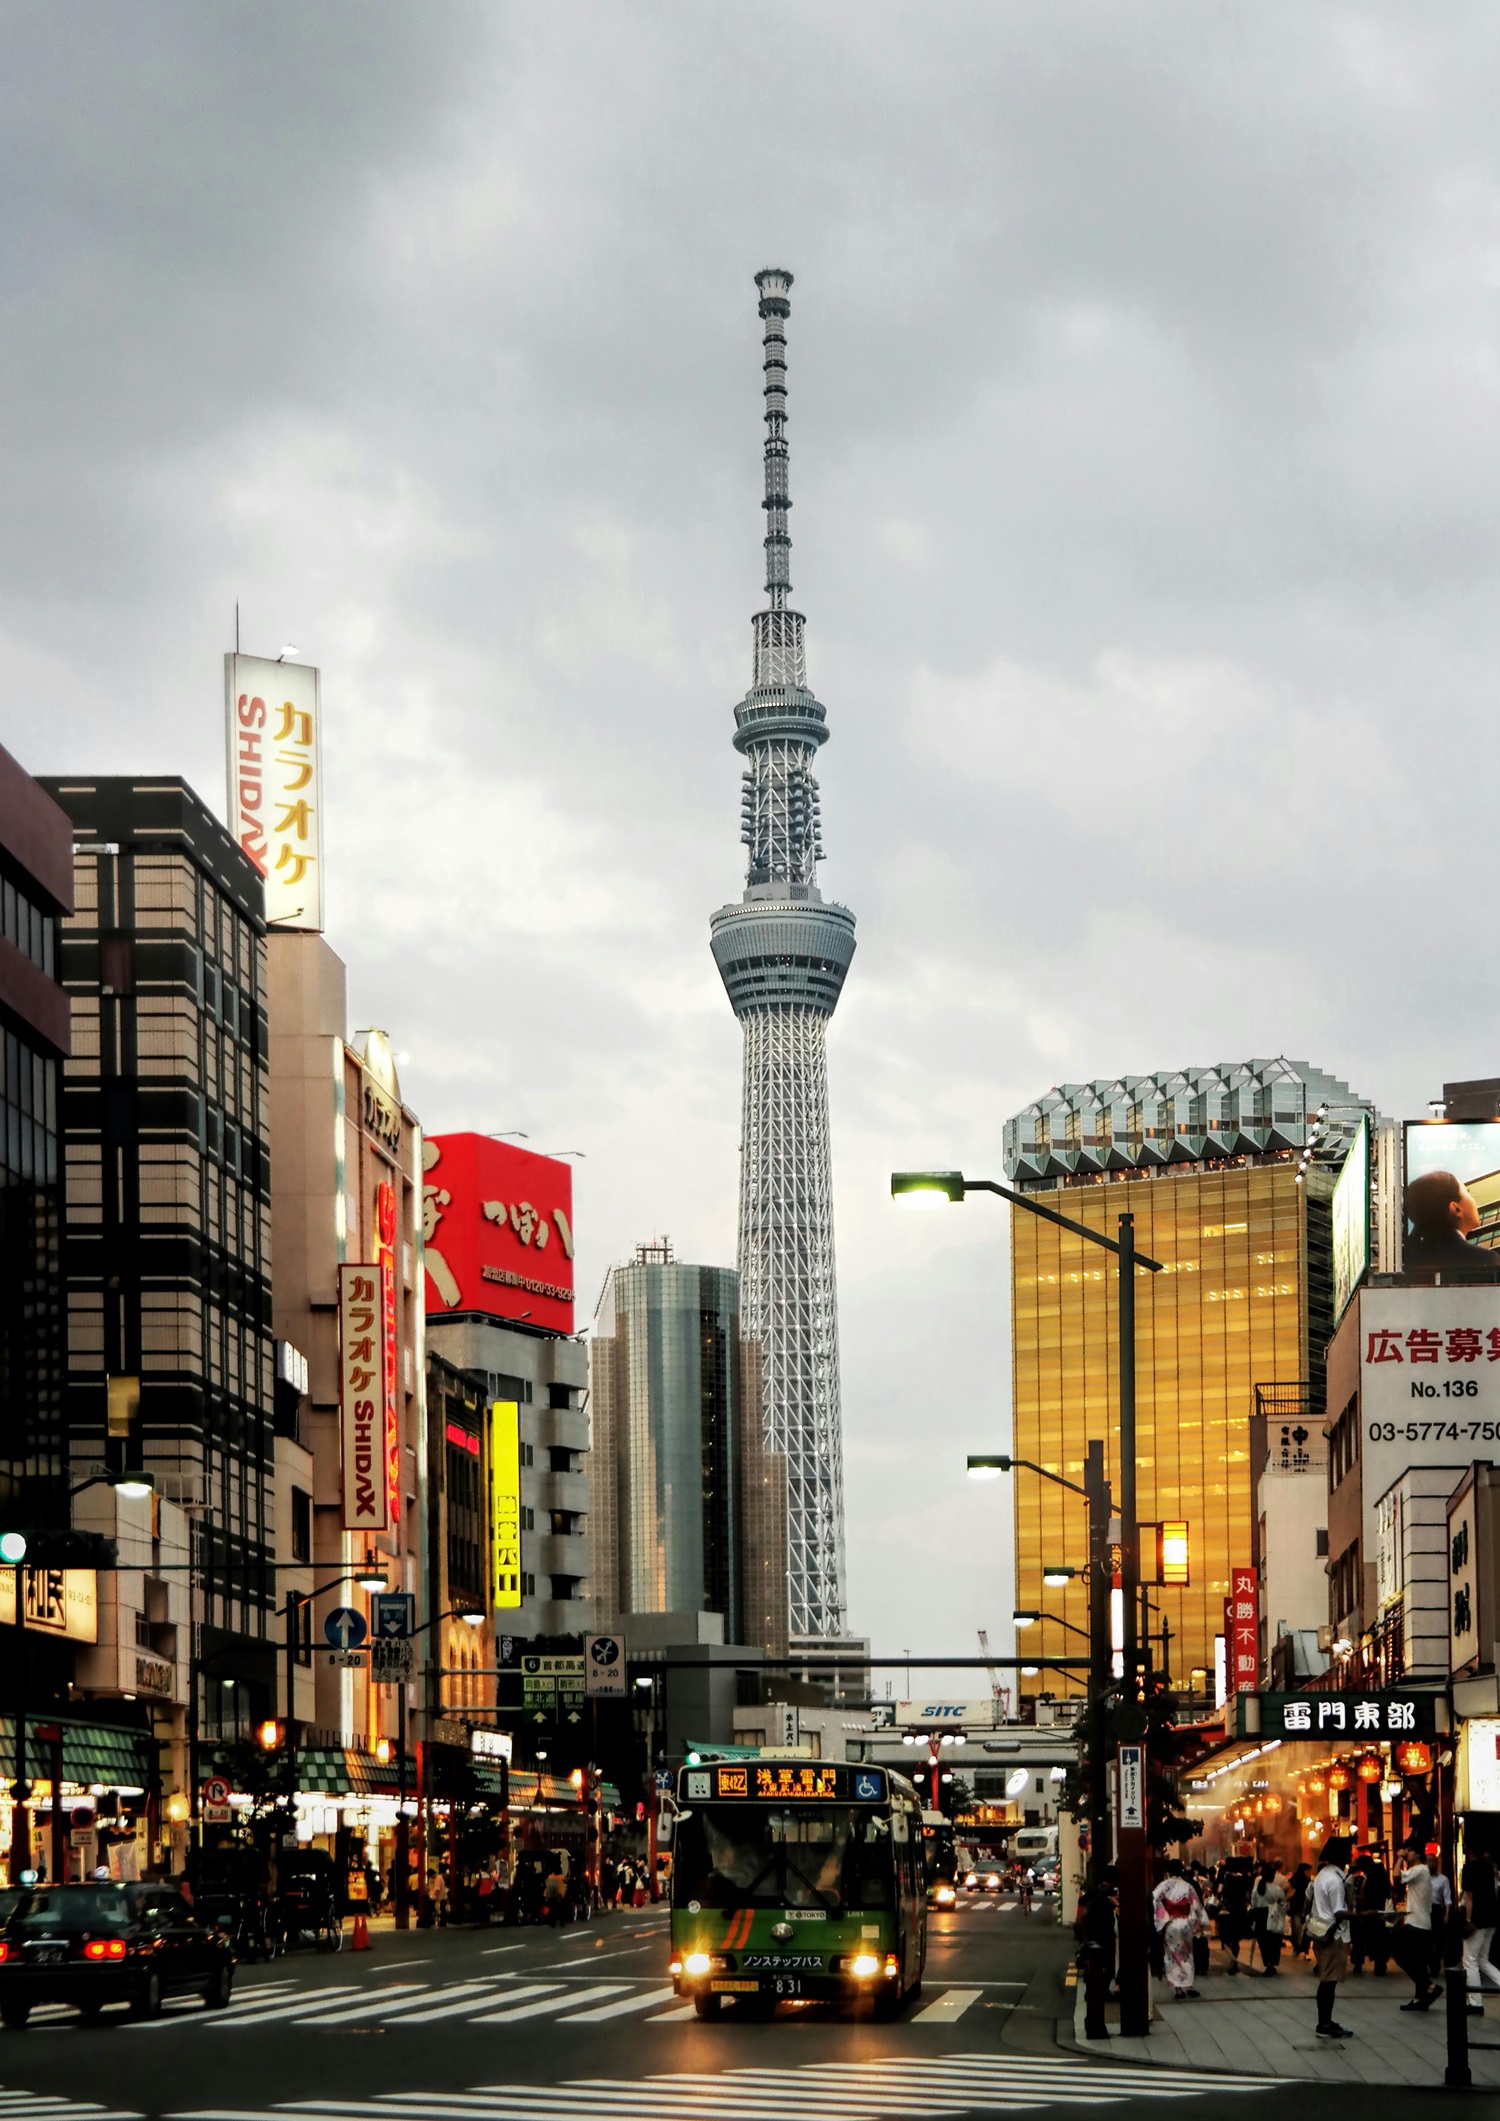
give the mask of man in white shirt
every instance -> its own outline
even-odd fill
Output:
[[[1311,1893],[1307,1929],[1313,1940],[1317,1981],[1317,2036],[1332,2040],[1354,2037],[1350,2031],[1335,2022],[1332,2015],[1337,1983],[1349,1973],[1349,1907],[1344,1869],[1351,1843],[1344,1837],[1333,1837],[1323,1847]]]
[[[1449,1925],[1453,1918],[1454,1899],[1451,1883],[1442,1869],[1439,1854],[1428,1853],[1427,1864],[1433,1880],[1432,1905],[1432,1937],[1433,1943],[1431,1967],[1435,1979],[1446,1962]]]
[[[1412,1845],[1402,1851],[1395,1882],[1404,1894],[1403,1920],[1395,1939],[1395,1956],[1414,1984],[1414,1997],[1400,2008],[1406,2012],[1425,2012],[1443,1991],[1431,1981],[1433,1877],[1422,1854]]]

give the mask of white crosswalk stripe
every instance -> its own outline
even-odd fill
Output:
[[[952,2023],[965,2013],[983,1993],[977,1988],[955,1988],[946,1991],[924,2006],[916,2015],[914,2023]]]
[[[693,2015],[691,2002],[679,2003],[671,1988],[648,1976],[601,1980],[566,1970],[532,1979],[498,1971],[464,1981],[348,1982],[298,1989],[288,1984],[261,1984],[237,1995],[227,2011],[207,2011],[197,1995],[172,2000],[157,2020],[129,2020],[126,2029],[154,2033],[199,2029],[212,2033],[244,2032],[271,2025],[309,2031],[378,2024],[394,2031],[452,2020],[497,2027],[549,2016],[574,2025],[608,2024],[634,2014],[647,2023],[678,2022]],[[913,2027],[940,2027],[955,2023],[989,1990],[1000,1994],[1021,1984],[991,1983],[929,1988],[923,2006],[905,2021]],[[56,2006],[58,2019],[74,2015],[63,2006]]]
[[[370,2099],[318,2099],[278,2104],[273,2113],[230,2107],[193,2108],[172,2121],[700,2121],[705,2112],[733,2114],[737,2121],[783,2121],[788,2113],[809,2112],[833,2121],[879,2121],[1017,2111],[1066,2104],[1108,2105],[1261,2091],[1287,2080],[1227,2076],[1208,2071],[1141,2069],[1084,2059],[964,2054],[939,2058],[889,2057],[869,2062],[666,2074],[641,2078],[575,2079],[555,2085],[487,2085],[461,2093],[393,2093]]]
[[[58,2095],[47,2095],[0,2087],[0,2121],[144,2121],[139,2111],[104,2107],[92,2102],[78,2101]]]

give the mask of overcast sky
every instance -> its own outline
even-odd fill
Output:
[[[740,1037],[708,955],[708,914],[742,887],[733,727],[761,585],[759,266],[789,266],[793,578],[834,740],[821,755],[827,892],[857,912],[860,945],[830,1039],[853,1625],[884,1649],[966,1654],[1009,1616],[1000,1493],[963,1482],[963,1453],[1004,1436],[1010,1374],[1002,1214],[899,1219],[885,1198],[890,1167],[932,1160],[998,1176],[1002,1120],[1054,1081],[1283,1052],[1333,1070],[1391,1114],[1420,1116],[1446,1077],[1500,1073],[1493,1009],[1500,205],[1500,14],[1486,6],[919,4],[256,5],[0,5],[0,632],[3,739],[33,771],[179,771],[222,808],[222,661],[239,598],[247,652],[294,644],[324,671],[330,938],[350,964],[352,1021],[388,1027],[427,1127],[524,1128],[538,1149],[577,1148],[581,1310],[636,1239],[664,1231],[690,1260],[734,1259]]]

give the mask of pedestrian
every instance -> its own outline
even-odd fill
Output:
[[[432,1868],[428,1874],[428,1897],[437,1925],[441,1927],[447,1927],[449,1890],[446,1876],[442,1868]]]
[[[606,1850],[601,1862],[600,1873],[600,1897],[605,1914],[612,1913],[619,1893],[619,1876],[617,1863],[613,1854]]]
[[[1367,1851],[1360,1854],[1353,1864],[1349,1882],[1351,1887],[1351,1969],[1354,1974],[1362,1976],[1365,1960],[1369,1958],[1375,1975],[1383,1977],[1388,1973],[1389,1935],[1386,1918],[1392,1895],[1390,1875],[1376,1853]]]
[[[1248,1936],[1250,1928],[1249,1908],[1251,1880],[1246,1867],[1237,1859],[1226,1862],[1221,1874],[1218,1892],[1219,1908],[1217,1924],[1219,1942],[1231,1961],[1227,1971],[1233,1974],[1240,1971],[1238,1953],[1240,1944]]]
[[[1495,1860],[1486,1850],[1478,1849],[1465,1860],[1461,1883],[1464,1913],[1469,1924],[1463,1953],[1469,2014],[1483,2015],[1483,1984],[1500,1989],[1500,1971],[1492,1964],[1490,1955],[1497,1927],[1497,1882]]]
[[[1200,1899],[1177,1860],[1169,1860],[1165,1867],[1166,1874],[1153,1893],[1154,1924],[1162,1940],[1165,1979],[1174,1991],[1174,2000],[1196,1999],[1194,1944],[1199,1933],[1207,1929],[1207,1918]]]
[[[1433,1881],[1432,1904],[1432,1946],[1431,1969],[1435,1979],[1446,1963],[1449,1926],[1454,1920],[1454,1903],[1451,1882],[1442,1869],[1439,1853],[1434,1849],[1427,1854],[1426,1862]]]
[[[1277,1974],[1281,1952],[1289,1927],[1285,1884],[1273,1859],[1262,1864],[1251,1898],[1251,1911],[1256,1940],[1262,1960],[1264,1973],[1268,1978]]]
[[[1431,1980],[1433,1877],[1424,1858],[1413,1845],[1403,1851],[1395,1880],[1403,1895],[1402,1921],[1393,1938],[1397,1962],[1413,1981],[1413,1998],[1400,2007],[1405,2012],[1425,2012],[1443,1991]]]
[[[1343,1866],[1348,1858],[1351,1843],[1343,1837],[1331,1837],[1322,1848],[1310,1898],[1307,1930],[1313,1941],[1316,1974],[1317,2036],[1330,2039],[1353,2037],[1349,2030],[1337,2024],[1332,2016],[1337,1985],[1349,1972],[1349,1902],[1347,1881]]]
[[[1293,1872],[1287,1888],[1288,1911],[1292,1952],[1294,1957],[1302,1957],[1306,1944],[1305,1929],[1312,1876],[1311,1866],[1304,1861],[1298,1864]]]

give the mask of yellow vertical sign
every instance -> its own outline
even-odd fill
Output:
[[[489,1446],[491,1586],[491,1604],[494,1609],[518,1609],[521,1604],[521,1519],[519,1405],[514,1402],[497,1401],[491,1404]]]

